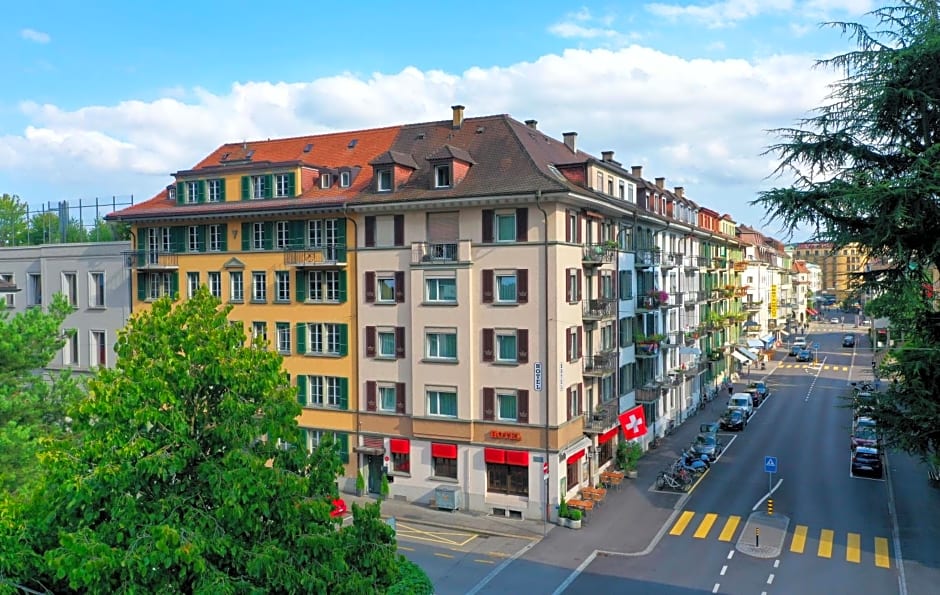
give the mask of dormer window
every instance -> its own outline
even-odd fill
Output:
[[[190,204],[198,202],[199,190],[199,181],[190,181],[186,183],[186,193],[185,202]]]
[[[176,188],[172,186],[171,186],[167,188],[167,193],[168,199],[172,201],[176,201]]]
[[[332,175],[329,173],[322,173],[320,179],[320,187],[323,189],[329,189],[332,185]]]
[[[384,168],[376,171],[376,189],[380,192],[389,192],[393,190],[393,177],[391,168]]]
[[[442,164],[434,166],[434,176],[435,188],[448,188],[452,186],[452,170],[450,164]]]
[[[351,172],[347,171],[342,171],[339,176],[339,183],[340,187],[344,188],[348,188],[351,184]]]

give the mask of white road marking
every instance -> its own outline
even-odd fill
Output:
[[[778,558],[774,563],[774,567],[775,569],[779,567],[780,560]]]
[[[752,509],[752,512],[757,510],[764,502],[767,499],[779,488],[782,483],[783,479],[784,478],[780,478],[774,487],[768,492],[756,503]]]
[[[728,555],[727,558],[729,560],[733,558],[735,552],[734,550],[730,550]]]
[[[728,568],[728,566],[726,565],[724,565],[721,570],[720,573],[721,577],[725,575]]]
[[[713,588],[712,593],[718,593],[720,587],[720,583],[715,583],[715,584]]]
[[[770,585],[773,583],[774,577],[775,576],[772,572],[767,579],[767,584]]]

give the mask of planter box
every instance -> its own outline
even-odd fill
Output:
[[[582,525],[582,520],[574,520],[567,518],[561,519],[563,522],[563,526],[570,529],[581,529]]]

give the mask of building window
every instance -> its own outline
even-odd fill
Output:
[[[396,388],[392,385],[387,386],[381,386],[377,387],[378,406],[380,411],[391,412],[396,412]]]
[[[331,271],[309,271],[307,275],[307,288],[306,301],[315,302],[340,302],[342,295],[342,283],[341,279],[344,272],[333,270]]]
[[[399,473],[410,474],[410,452],[392,452],[391,454],[392,470]]]
[[[266,302],[266,272],[252,272],[252,302]]]
[[[308,220],[308,227],[307,246],[313,248],[323,248],[324,260],[333,261],[337,260],[338,252],[338,248],[342,247],[339,240],[341,231],[340,225],[345,225],[344,220],[330,219]]]
[[[447,417],[457,417],[458,412],[457,407],[457,393],[453,390],[429,390],[427,393],[428,411],[428,415]]]
[[[448,188],[452,186],[451,173],[451,167],[448,163],[444,165],[438,165],[434,167],[434,172],[435,188]]]
[[[376,172],[376,187],[378,192],[390,192],[393,188],[393,180],[392,171],[389,167],[384,169],[381,169]]]
[[[614,192],[613,191],[613,180],[612,178],[608,178],[607,183],[607,194],[611,196],[613,196]]]
[[[214,252],[222,251],[222,247],[223,235],[222,226],[217,224],[208,225],[208,250]]]
[[[72,307],[78,307],[77,294],[77,275],[73,272],[63,273],[62,282],[62,292],[66,295],[68,302]]]
[[[27,279],[28,283],[27,300],[27,304],[30,306],[37,306],[42,305],[43,301],[42,290],[42,279],[40,274],[30,273]]]
[[[497,289],[496,297],[498,302],[507,303],[515,303],[518,301],[517,288],[517,277],[516,273],[506,274],[497,273],[495,277]]]
[[[66,332],[66,342],[63,348],[63,364],[67,366],[79,366],[79,338],[76,329],[71,329]]]
[[[603,173],[599,172],[596,175],[596,183],[595,190],[600,193],[604,191],[604,184],[603,186],[604,177]]]
[[[345,394],[346,378],[331,376],[310,375],[305,377],[305,382],[307,390],[306,400],[304,405],[315,407],[346,408],[346,398]]]
[[[518,396],[513,392],[497,392],[495,396],[496,402],[496,411],[497,419],[503,421],[512,421],[514,422],[518,420]]]
[[[261,199],[265,198],[267,189],[267,180],[265,175],[255,175],[250,177],[251,187],[251,199]]]
[[[351,173],[348,171],[342,171],[339,176],[339,183],[340,187],[345,188],[349,187],[351,184]]]
[[[320,355],[337,356],[346,355],[348,347],[347,342],[347,326],[343,324],[331,323],[308,323],[297,332],[305,333],[303,349],[298,349],[303,353],[313,355]]]
[[[208,284],[209,290],[212,296],[218,299],[221,299],[221,272],[208,272]]]
[[[151,272],[149,276],[149,288],[148,295],[149,299],[154,300],[158,299],[164,296],[172,296],[173,289],[171,283],[172,283],[170,273]]]
[[[290,271],[275,271],[276,295],[276,302],[290,302],[291,298],[290,275]]]
[[[267,332],[267,323],[262,321],[254,321],[252,324],[252,336],[253,342],[260,342],[262,346],[267,346],[268,341]]]
[[[199,288],[200,282],[199,276],[200,276],[199,272],[187,272],[187,297],[191,299],[195,295]]]
[[[508,362],[513,363],[517,362],[518,346],[516,332],[497,332],[495,336],[496,344],[496,361],[501,362]]]
[[[492,463],[486,462],[487,482],[487,492],[527,497],[528,495],[528,466],[516,465],[511,465],[503,463]]]
[[[425,298],[427,302],[442,303],[457,303],[456,284],[456,278],[450,278],[429,278],[425,280],[426,292]]]
[[[379,331],[377,334],[377,356],[387,358],[396,358],[396,352],[395,331]]]
[[[230,300],[233,302],[244,302],[244,279],[242,271],[233,271],[229,273],[230,281]]]
[[[275,228],[275,247],[278,249],[285,249],[289,247],[290,243],[290,229],[289,222],[285,221],[277,221]]]
[[[376,276],[376,301],[383,303],[394,303],[396,300],[395,275],[383,276]]]
[[[274,176],[275,182],[275,197],[281,198],[290,196],[290,190],[292,174],[278,174]]]
[[[224,201],[224,180],[220,179],[212,179],[207,182],[208,194],[208,202],[220,202]]]
[[[276,332],[277,350],[282,354],[290,354],[292,344],[290,323],[284,322],[276,322]]]
[[[94,308],[103,308],[105,305],[105,274],[102,272],[90,272],[88,285],[89,293],[88,297],[89,307]]]
[[[190,181],[185,183],[185,202],[189,204],[197,203],[199,195],[199,181]]]
[[[457,359],[457,336],[456,331],[441,331],[437,332],[428,332],[426,335],[426,358],[434,360],[445,360],[452,361]]]
[[[265,247],[265,222],[255,222],[252,226],[252,250],[263,250]]]
[[[516,242],[516,216],[514,211],[512,212],[506,212],[502,213],[498,212],[494,214],[495,234],[495,242]]]
[[[619,184],[619,198],[621,199],[625,199],[626,197],[626,185],[624,181],[620,179]]]
[[[95,367],[102,367],[107,365],[107,351],[105,331],[94,330],[90,332],[91,340],[91,359],[90,366]]]
[[[457,479],[457,445],[449,444],[432,443],[431,447],[432,455],[432,472],[434,477],[438,478]]]
[[[196,252],[200,251],[202,242],[200,240],[200,226],[187,226],[187,252]]]
[[[320,177],[320,187],[323,189],[329,189],[332,185],[332,175],[329,173],[322,173]]]
[[[15,305],[14,300],[15,293],[9,293],[4,295],[1,297],[5,298],[5,306],[12,309]],[[0,281],[3,281],[12,285],[14,284],[14,275],[11,273],[0,273]],[[0,307],[4,306],[0,303]]]

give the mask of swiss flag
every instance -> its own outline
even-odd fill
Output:
[[[626,411],[618,416],[619,421],[623,430],[625,439],[628,440],[633,440],[641,437],[647,433],[647,427],[645,422],[645,418],[642,405],[640,405]]]

